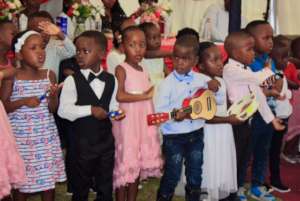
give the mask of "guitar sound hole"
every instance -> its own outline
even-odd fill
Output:
[[[200,114],[202,110],[201,102],[195,102],[193,106],[193,112],[196,114]]]

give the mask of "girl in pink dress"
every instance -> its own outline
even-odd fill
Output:
[[[146,118],[147,114],[154,113],[152,100],[153,92],[148,75],[139,64],[143,58],[146,50],[146,41],[144,33],[137,27],[133,26],[125,29],[123,33],[122,41],[126,57],[125,62],[116,68],[116,76],[118,80],[118,88],[117,99],[120,103],[120,107],[125,111],[126,118],[119,122],[114,122],[113,131],[115,138],[115,156],[114,179],[114,188],[116,191],[116,201],[135,201],[137,196],[139,181],[150,177],[159,177],[161,173],[162,162],[161,155],[159,137],[156,126],[148,126]]]
[[[12,188],[24,183],[26,179],[25,174],[25,167],[23,161],[20,156],[16,145],[14,136],[5,111],[2,103],[0,100],[0,200],[2,199],[9,200],[8,196]],[[15,72],[15,69],[11,67],[5,69],[0,66],[0,86],[2,80],[13,76]]]

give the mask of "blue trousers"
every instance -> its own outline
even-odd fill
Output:
[[[163,151],[165,158],[165,167],[163,176],[161,180],[160,185],[158,192],[158,195],[165,197],[171,197],[174,193],[176,187],[180,179],[183,164],[183,160],[185,160],[185,172],[187,183],[186,190],[190,192],[200,192],[202,177],[203,150],[204,146],[203,137],[203,129],[184,134],[166,135],[163,136]],[[189,199],[193,201],[195,200]]]

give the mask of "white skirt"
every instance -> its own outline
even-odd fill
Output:
[[[237,181],[236,158],[236,153],[232,127],[230,124],[205,124],[204,129],[204,144],[202,172],[202,189],[208,193],[208,200],[214,201],[225,198],[231,193],[237,192]],[[185,192],[184,191],[184,187],[186,183],[186,179],[184,175],[184,167],[183,169],[181,179],[175,191],[175,195],[183,196]]]

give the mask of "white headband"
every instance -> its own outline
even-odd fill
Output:
[[[32,35],[37,34],[39,35],[39,33],[35,31],[29,30],[31,31],[28,31],[19,38],[14,46],[15,48],[15,53],[19,53],[27,38]]]

